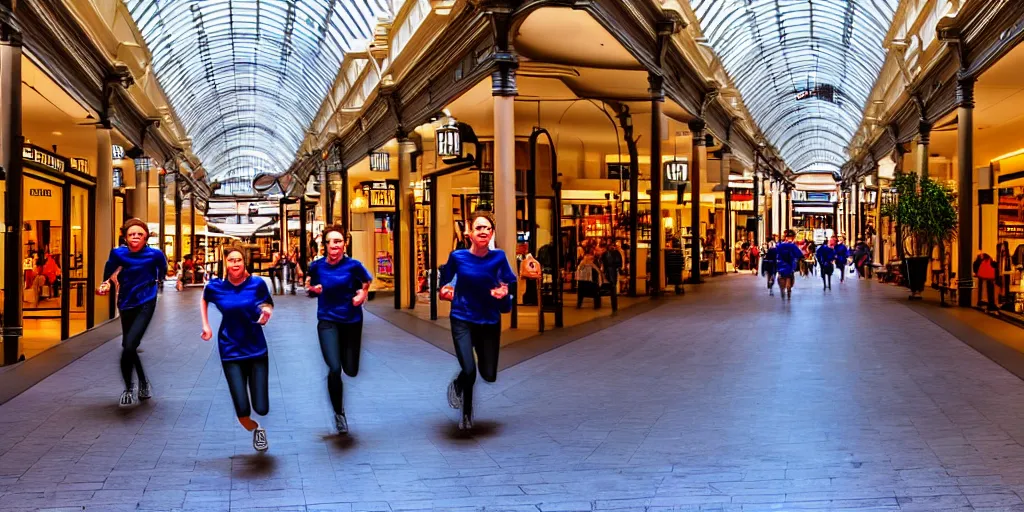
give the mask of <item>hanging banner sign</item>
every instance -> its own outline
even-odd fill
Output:
[[[394,183],[379,181],[364,185],[364,191],[367,196],[368,206],[371,208],[394,208],[396,203],[395,196],[396,191]]]
[[[663,163],[663,190],[677,190],[680,185],[685,185],[688,180],[688,162],[681,160],[675,160]]]
[[[65,171],[65,160],[54,153],[49,152],[38,147],[25,145],[23,148],[23,160],[32,162],[61,173]]]
[[[375,152],[370,154],[370,161],[369,163],[370,171],[375,172],[390,172],[390,155],[386,152]]]
[[[112,160],[122,160],[125,156],[125,151],[123,147],[119,145],[112,145]]]
[[[456,126],[443,126],[438,128],[435,133],[437,154],[440,157],[462,157],[462,147],[461,136],[459,130]]]

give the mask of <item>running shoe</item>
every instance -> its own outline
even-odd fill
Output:
[[[135,402],[134,389],[126,389],[122,394],[119,402],[119,406],[123,408],[127,407],[131,407]]]
[[[463,401],[461,393],[456,388],[456,381],[461,372],[458,372],[448,386],[447,391],[447,395],[449,406],[453,409],[461,409]]]
[[[152,398],[152,393],[151,384],[148,380],[141,383],[139,390],[138,395],[139,400],[146,400]]]
[[[338,434],[348,434],[348,426],[346,416],[343,412],[339,414],[335,414],[335,423],[336,429]]]
[[[259,426],[253,431],[253,447],[256,451],[260,452],[264,452],[268,450],[269,446],[266,435],[266,430]]]
[[[463,414],[461,418],[459,425],[459,430],[464,431],[469,430],[473,428],[472,419],[470,415]]]

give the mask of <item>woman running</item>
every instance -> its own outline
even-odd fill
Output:
[[[834,264],[836,257],[836,252],[830,243],[823,243],[816,251],[815,256],[817,263],[820,267],[821,271],[821,277],[823,284],[823,290],[831,290],[831,278],[834,268]],[[834,244],[834,238],[830,241]]]
[[[800,262],[804,256],[803,251],[794,243],[795,233],[792,229],[785,231],[784,241],[777,245],[777,264],[778,278],[782,299],[791,299],[794,277]]]
[[[306,279],[306,288],[309,295],[318,297],[317,330],[323,358],[328,367],[327,387],[334,412],[335,426],[339,434],[348,433],[348,427],[343,401],[342,369],[350,377],[356,377],[359,367],[363,318],[362,305],[366,301],[372,277],[362,263],[346,255],[346,238],[342,226],[332,226],[325,231],[323,240],[327,254],[325,258],[315,260],[310,264]]]
[[[501,314],[510,311],[513,299],[508,290],[508,285],[516,282],[517,278],[502,250],[489,248],[495,229],[494,217],[488,212],[477,211],[471,214],[468,234],[471,244],[470,248],[453,251],[442,269],[440,299],[452,302],[450,317],[453,341],[461,370],[448,387],[448,400],[451,407],[462,411],[459,429],[472,429],[473,391],[477,373],[474,351],[479,362],[479,373],[486,382],[496,381],[501,329]]]
[[[766,276],[767,280],[767,286],[770,296],[774,296],[774,286],[776,278],[778,253],[776,244],[773,240],[769,240],[765,254],[761,264],[762,274]]]
[[[843,238],[832,237],[835,241],[834,248],[836,255],[836,269],[840,275],[840,281],[841,283],[845,281],[845,269],[849,255],[849,249],[845,244]]]
[[[263,279],[252,277],[247,271],[245,250],[240,247],[228,247],[225,256],[226,279],[212,279],[206,286],[201,301],[202,339],[207,342],[213,337],[208,315],[208,304],[214,304],[221,313],[222,318],[218,333],[218,348],[224,372],[239,423],[247,430],[253,432],[253,449],[262,452],[269,448],[266,432],[251,416],[252,410],[262,417],[269,413],[269,368],[268,347],[262,326],[270,320],[273,312],[273,301],[269,288]]]
[[[112,249],[104,268],[103,281],[98,287],[97,294],[108,295],[112,283],[116,287],[117,301],[122,328],[122,350],[120,366],[125,388],[119,400],[120,407],[130,407],[136,402],[135,389],[133,382],[133,368],[139,379],[138,400],[146,400],[152,397],[152,387],[145,374],[138,352],[139,346],[155,311],[159,282],[167,267],[167,261],[162,251],[146,246],[149,236],[148,224],[138,219],[132,218],[127,221],[121,229],[121,235],[126,239],[126,245]]]

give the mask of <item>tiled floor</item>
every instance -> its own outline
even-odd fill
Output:
[[[345,381],[351,437],[332,437],[323,366],[315,336],[313,303],[307,298],[283,296],[268,331],[271,342],[271,414],[264,420],[272,447],[266,455],[253,454],[249,435],[236,424],[217,356],[198,336],[197,291],[164,298],[162,320],[152,326],[142,355],[155,386],[155,399],[131,411],[118,410],[117,340],[100,347],[0,408],[0,510],[263,510],[570,510],[865,511],[1024,510],[1024,382],[907,307],[901,290],[875,283],[849,282],[824,295],[814,279],[800,280],[791,303],[767,296],[759,281],[747,275],[714,279],[661,307],[502,371],[496,384],[479,386],[477,432],[460,436],[454,427],[456,415],[445,403],[444,386],[457,367],[452,356],[374,317],[366,319],[361,375]]]

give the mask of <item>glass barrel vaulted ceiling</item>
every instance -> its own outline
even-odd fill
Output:
[[[378,16],[389,16],[392,0],[124,0],[153,54],[153,69],[193,142],[193,151],[200,158],[211,179],[222,182],[222,192],[249,192],[254,175],[264,172],[277,173],[289,168],[306,131],[336,76],[346,51],[364,48],[371,37]]]
[[[882,45],[899,0],[690,0],[705,36],[737,86],[750,112],[770,143],[777,147],[790,168],[797,172],[815,171],[836,172],[847,159],[845,150],[859,126],[867,100],[885,58]]]

